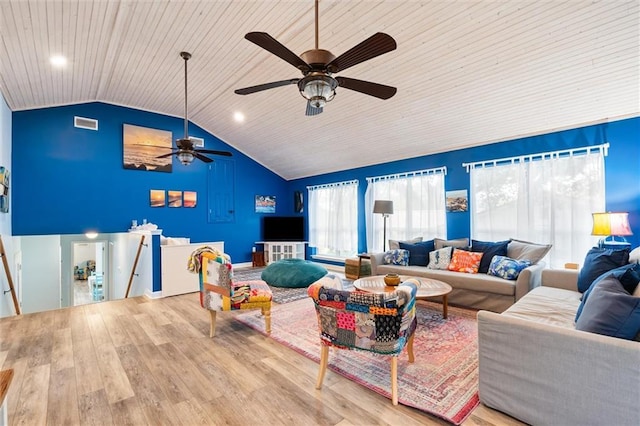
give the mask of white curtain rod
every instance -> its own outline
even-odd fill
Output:
[[[442,166],[442,167],[402,173],[380,176],[366,178],[367,182],[372,182],[376,181],[393,179],[400,178],[406,178],[415,176],[420,175],[425,175],[442,173],[445,175],[447,174],[447,170],[446,166]]]
[[[568,150],[552,151],[513,157],[482,161],[470,163],[462,163],[462,166],[465,167],[467,172],[474,168],[479,167],[495,166],[510,163],[521,163],[530,161],[557,158],[563,156],[572,156],[575,154],[588,154],[594,151],[602,152],[604,156],[608,155],[609,142],[599,145],[570,149]]]
[[[310,186],[306,186],[307,190],[312,190],[330,187],[340,186],[345,185],[350,185],[357,184],[360,182],[357,180],[349,180],[351,181],[346,181],[333,183]]]

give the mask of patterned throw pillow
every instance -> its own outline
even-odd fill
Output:
[[[492,260],[489,269],[488,274],[509,280],[516,280],[522,270],[531,265],[530,260],[516,260],[508,257],[495,255]]]
[[[394,250],[388,250],[384,255],[383,260],[385,264],[388,264],[404,266],[408,266],[409,262],[409,251],[402,249],[396,249]]]
[[[453,250],[453,254],[450,262],[447,269],[451,271],[461,272],[466,273],[477,273],[479,268],[483,253],[479,252],[472,252],[456,248]]]
[[[435,250],[429,253],[429,263],[427,266],[428,269],[433,269],[446,270],[451,260],[452,247],[445,247],[439,250]]]

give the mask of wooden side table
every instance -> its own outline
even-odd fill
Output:
[[[264,252],[252,252],[252,266],[255,267],[264,267],[265,263]]]
[[[371,258],[370,254],[366,253],[362,253],[357,255],[358,257],[358,268],[357,272],[358,276],[357,278],[360,278],[360,273],[362,265],[362,260],[365,259],[370,260]]]

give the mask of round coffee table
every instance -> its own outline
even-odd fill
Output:
[[[452,291],[452,287],[448,284],[441,281],[429,278],[408,276],[402,275],[400,277],[403,282],[409,278],[413,278],[419,282],[416,295],[416,299],[420,300],[425,299],[442,296],[443,310],[443,318],[446,319],[448,315],[448,294]],[[379,293],[392,292],[396,290],[397,286],[387,286],[384,282],[384,275],[365,277],[358,279],[353,282],[354,287],[359,290],[368,292]]]

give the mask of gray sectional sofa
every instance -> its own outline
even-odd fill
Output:
[[[577,291],[578,270],[545,270],[541,273],[541,287],[534,289],[501,314],[485,311],[478,311],[479,376],[479,394],[481,402],[529,424],[540,425],[612,425],[623,426],[640,425],[640,342],[576,330],[574,322],[582,294]],[[640,296],[640,286],[633,295]]]
[[[530,266],[521,271],[516,280],[509,280],[482,273],[471,274],[446,270],[430,269],[426,266],[403,266],[384,263],[384,253],[371,254],[371,269],[373,275],[384,275],[390,273],[420,277],[430,278],[442,281],[452,286],[453,290],[448,297],[449,303],[456,305],[502,313],[532,289],[540,285],[541,273],[545,266],[545,262],[539,261],[550,247],[545,245],[546,251],[537,249],[544,246],[530,243],[518,242],[517,254],[514,249],[510,254],[514,258],[527,253],[527,248],[532,247],[537,250],[536,256],[531,258],[536,261]],[[435,249],[445,246],[450,242],[436,239]],[[458,242],[458,246],[469,246],[469,241],[465,238],[466,244],[460,240],[450,240],[451,245]],[[542,256],[538,255],[543,252]]]

